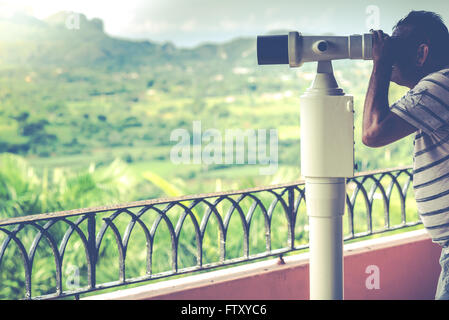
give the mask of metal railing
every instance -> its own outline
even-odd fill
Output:
[[[235,191],[134,202],[128,204],[33,215],[0,220],[0,275],[9,266],[22,276],[0,284],[0,290],[16,285],[14,293],[26,299],[43,299],[68,297],[103,289],[126,285],[220,267],[272,256],[281,256],[289,252],[308,248],[307,217],[305,207],[304,181]],[[411,185],[412,175],[410,166],[392,169],[361,173],[347,180],[346,213],[344,217],[345,241],[396,229],[417,225],[421,223],[415,208]],[[69,266],[73,272],[67,275]],[[47,271],[47,278],[41,275]]]

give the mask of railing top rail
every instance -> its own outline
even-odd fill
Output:
[[[408,170],[413,168],[413,166],[411,165],[407,165],[405,166],[401,166],[385,169],[379,169],[368,171],[360,172],[355,174],[354,177],[359,177],[372,175],[385,173],[389,172],[402,171]]]
[[[136,201],[127,203],[103,206],[84,208],[62,211],[38,214],[26,216],[10,218],[0,220],[0,226],[4,225],[41,220],[52,218],[73,216],[92,213],[96,213],[116,210],[161,204],[173,202],[190,201],[200,199],[211,198],[249,193],[260,192],[264,191],[284,188],[304,184],[304,181],[299,180],[294,182],[257,187],[238,190],[234,190],[210,193],[173,197],[159,198],[147,200]]]
[[[212,198],[223,196],[227,196],[265,191],[295,186],[305,184],[304,180],[298,180],[292,182],[244,189],[200,194],[161,198],[137,201],[121,204],[115,204],[111,205],[76,209],[31,215],[4,219],[0,219],[0,226],[15,224],[25,222],[37,221],[54,218],[60,218],[85,214],[102,212],[154,205],[159,204],[164,204],[172,202],[190,201],[199,199]],[[395,171],[407,170],[413,167],[411,166],[402,166],[392,168],[375,170],[357,173],[353,177],[359,177]]]

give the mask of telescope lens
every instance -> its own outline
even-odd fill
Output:
[[[276,64],[289,64],[288,47],[288,35],[275,35],[271,36],[257,36],[257,51],[258,63],[259,65]]]
[[[318,46],[319,51],[323,52],[326,51],[328,46],[326,41],[323,41],[319,43]]]

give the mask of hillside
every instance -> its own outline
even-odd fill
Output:
[[[86,166],[89,162],[108,163],[118,157],[135,164],[162,163],[166,174],[174,174],[174,169],[166,170],[171,147],[170,134],[176,127],[191,130],[193,121],[201,120],[203,128],[227,129],[276,128],[279,132],[279,164],[299,168],[299,117],[298,96],[309,86],[314,74],[315,64],[308,64],[298,69],[290,69],[286,66],[257,66],[255,38],[239,38],[223,43],[205,43],[193,48],[179,48],[171,43],[159,43],[146,40],[139,41],[117,38],[104,33],[103,21],[79,15],[79,28],[67,28],[69,14],[62,12],[43,20],[22,15],[0,20],[0,152],[9,152],[22,155],[45,167],[66,166]],[[360,121],[360,112],[371,66],[370,62],[343,60],[334,63],[337,80],[342,88],[356,97],[356,123]],[[393,145],[388,157],[384,157],[382,150],[370,151],[373,157],[366,158],[366,151],[359,141],[360,127],[356,125],[356,158],[361,169],[408,163],[408,146]],[[394,87],[392,98],[399,97],[402,91]],[[201,170],[224,169],[212,166]]]
[[[96,19],[88,20],[80,14],[79,29],[68,29],[66,23],[69,13],[59,13],[43,21],[31,17],[21,16],[0,20],[0,91],[2,102],[0,150],[17,153],[48,155],[53,153],[78,152],[83,148],[76,142],[77,148],[70,148],[72,142],[86,140],[82,145],[92,146],[99,140],[86,132],[91,129],[97,131],[106,125],[108,130],[115,126],[120,136],[128,126],[137,126],[135,119],[144,115],[125,111],[155,93],[161,94],[168,98],[200,100],[206,96],[219,96],[238,93],[247,89],[246,77],[253,72],[255,44],[255,39],[239,39],[223,44],[205,44],[192,49],[177,48],[171,43],[155,43],[148,41],[133,41],[111,37],[104,32],[102,20]],[[147,140],[158,140],[150,133],[146,133]],[[220,86],[211,85],[211,78],[219,82]],[[87,120],[89,128],[80,128]],[[128,141],[114,144],[129,145]],[[100,123],[92,123],[92,117]],[[56,128],[59,122],[64,128]],[[108,110],[112,105],[114,110]],[[105,114],[109,113],[107,121]]]
[[[1,65],[55,66],[76,67],[93,67],[107,68],[111,70],[124,70],[128,68],[142,66],[158,66],[168,63],[175,63],[181,67],[195,62],[208,61],[211,65],[220,66],[228,65],[233,63],[253,60],[248,51],[254,49],[254,40],[248,39],[241,39],[222,44],[205,44],[192,49],[180,49],[169,43],[156,43],[149,41],[133,41],[111,37],[104,32],[103,23],[100,19],[94,19],[88,20],[83,14],[79,14],[79,20],[73,20],[71,13],[60,12],[48,18],[44,21],[32,17],[16,15],[12,18],[0,20]],[[243,51],[247,53],[242,56]]]

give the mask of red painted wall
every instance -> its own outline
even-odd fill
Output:
[[[426,238],[397,245],[380,248],[361,250],[350,252],[345,252],[344,267],[344,299],[433,299],[435,292],[440,269],[438,261],[441,250],[439,246],[432,243],[430,239]],[[150,299],[211,299],[215,300],[234,299],[254,299],[258,300],[271,299],[309,299],[308,267],[307,263],[290,267],[287,264],[283,269],[249,276],[245,278],[210,284],[173,293],[153,297]],[[379,272],[379,289],[368,290],[365,283],[370,274],[365,272],[369,265],[377,265]]]
[[[381,249],[359,254],[349,255],[345,257],[345,269],[344,273],[345,281],[345,299],[405,299],[409,300],[416,299],[434,299],[438,279],[441,269],[438,261],[442,249],[437,245],[432,243],[430,239],[418,241]],[[367,289],[365,283],[370,274],[365,273],[366,267],[370,265],[374,265],[378,266],[380,275],[380,289]]]

